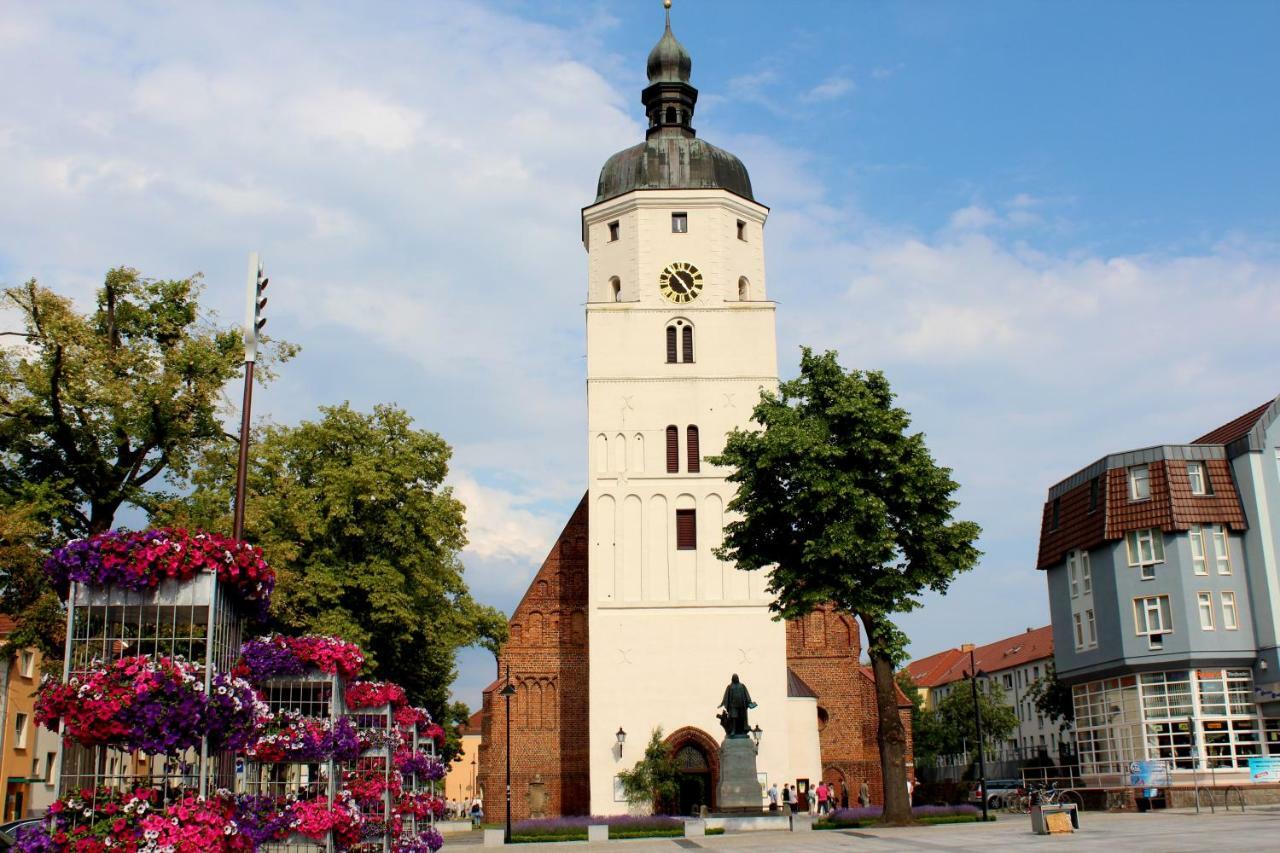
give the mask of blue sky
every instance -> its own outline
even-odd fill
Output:
[[[1108,451],[1190,439],[1279,392],[1280,325],[1280,113],[1274,106],[1280,8],[1272,3],[800,3],[675,0],[674,31],[693,53],[699,134],[742,157],[771,216],[766,233],[770,293],[779,303],[780,371],[794,373],[800,344],[838,349],[846,366],[885,370],[936,453],[962,483],[960,514],[983,524],[983,565],[903,621],[917,655],[1046,623],[1044,579],[1033,570],[1040,506],[1047,486]],[[586,267],[577,224],[606,156],[641,139],[644,58],[663,27],[659,0],[491,3],[37,4],[7,7],[0,29],[0,281],[10,285],[31,277],[85,299],[110,265],[130,264],[155,277],[205,273],[209,306],[238,321],[246,252],[260,248],[272,279],[270,330],[304,347],[277,382],[254,398],[262,416],[295,423],[323,404],[396,402],[455,446],[454,485],[469,507],[468,578],[477,597],[509,611],[585,488],[583,317]],[[492,673],[491,658],[464,653],[457,695],[474,705]]]

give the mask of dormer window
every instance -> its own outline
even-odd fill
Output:
[[[1203,462],[1187,462],[1187,473],[1192,495],[1204,496],[1212,493],[1208,476],[1207,471]]]
[[[608,223],[609,242],[618,241],[620,234],[620,224],[618,220]]]
[[[1130,500],[1136,501],[1150,499],[1149,468],[1146,464],[1128,467],[1129,491]]]
[[[673,233],[688,233],[688,220],[687,213],[680,212],[671,214],[672,230]]]

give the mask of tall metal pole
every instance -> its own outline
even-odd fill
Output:
[[[263,275],[261,261],[258,252],[251,252],[249,258],[246,315],[243,333],[245,368],[245,373],[233,518],[233,537],[238,540],[243,538],[252,393],[259,332],[266,320],[261,315],[267,301],[262,295],[267,286],[267,280]]]
[[[504,840],[506,844],[511,844],[511,731],[510,700],[512,695],[516,692],[510,681],[510,672],[508,663],[505,677],[506,683],[501,693],[505,701],[506,723],[505,731],[506,741],[505,759],[506,814],[504,834]]]
[[[988,799],[986,785],[984,748],[981,715],[977,689],[977,672],[973,649],[971,647],[969,651],[971,667],[970,675],[975,715],[975,722],[979,763],[979,789],[981,793],[983,821],[988,821]]]

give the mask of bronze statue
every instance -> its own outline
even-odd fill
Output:
[[[745,685],[741,683],[737,674],[732,674],[731,683],[726,687],[719,707],[726,709],[717,716],[728,738],[746,738],[749,734],[748,710],[756,707]]]

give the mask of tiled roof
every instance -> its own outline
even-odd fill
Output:
[[[1246,435],[1274,402],[1274,400],[1268,400],[1256,408],[1215,429],[1192,442],[1194,444],[1228,444]]]
[[[909,663],[905,668],[912,680],[918,687],[927,688],[938,686],[941,682],[937,679],[950,670],[953,664],[963,655],[967,661],[967,655],[958,649],[949,649]]]
[[[5,637],[12,633],[17,627],[16,622],[10,617],[6,615],[0,614],[0,637]]]
[[[480,735],[481,731],[483,711],[479,710],[470,716],[465,724],[460,727],[460,734],[464,736],[473,735]]]
[[[1052,625],[1028,631],[975,648],[974,659],[979,671],[989,674],[1051,658],[1053,654]],[[928,685],[917,680],[919,686],[933,688],[942,686],[961,680],[967,676],[970,666],[969,654],[958,649],[951,649],[909,664],[907,668],[909,672],[920,665],[947,655],[950,662],[943,670],[933,666]]]

